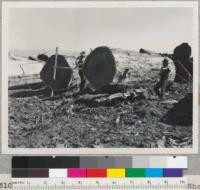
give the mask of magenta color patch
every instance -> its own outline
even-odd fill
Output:
[[[67,171],[68,173],[68,177],[71,178],[82,178],[86,177],[86,169],[79,169],[71,168],[70,170],[70,167]]]

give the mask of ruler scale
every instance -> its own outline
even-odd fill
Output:
[[[186,190],[187,188],[187,178],[183,177],[184,178],[170,178],[164,179],[158,178],[154,179],[150,178],[126,179],[128,178],[120,179],[102,179],[97,178],[89,179],[80,179],[82,178],[77,179],[55,178],[51,179],[47,178],[46,179],[36,178],[31,179],[29,178],[14,178],[12,179],[13,185],[13,190],[137,190],[152,190],[156,189],[177,190],[177,189],[182,190]]]

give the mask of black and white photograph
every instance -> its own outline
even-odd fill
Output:
[[[60,149],[63,153],[96,154],[105,153],[109,154],[116,153],[123,154],[144,153],[191,153],[196,151],[198,124],[198,10],[198,4],[194,2],[167,2],[163,1],[151,2],[92,2],[8,2],[3,4],[2,53],[2,115],[2,142],[4,151],[23,153],[29,150],[39,154],[41,150],[57,154]]]

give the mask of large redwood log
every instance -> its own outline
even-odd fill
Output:
[[[56,73],[56,77],[54,80],[54,72],[55,58],[56,56],[54,55],[50,57],[44,66],[40,74],[41,79],[50,87],[55,91],[57,91],[67,89],[68,86],[72,76],[72,70],[69,65],[64,56],[60,55],[57,56],[57,66]],[[66,69],[61,69],[63,67]]]
[[[191,53],[192,51],[191,46],[187,43],[182,43],[181,45],[177,46],[174,50],[173,58],[175,66],[176,66],[176,74],[175,81],[177,82],[190,81],[193,75],[193,61],[191,57]]]
[[[115,59],[110,49],[107,47],[101,46],[103,47],[98,47],[94,50],[87,56],[84,64],[83,69],[84,74],[93,87],[93,88],[98,89],[99,89],[107,84],[111,83],[113,80],[114,76],[116,72],[116,66]]]

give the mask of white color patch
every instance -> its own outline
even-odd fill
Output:
[[[49,178],[63,178],[67,177],[67,169],[49,169]]]
[[[167,157],[167,168],[180,168],[185,169],[183,168],[188,168],[188,162],[187,157],[183,156],[173,157],[172,155],[171,157]]]

